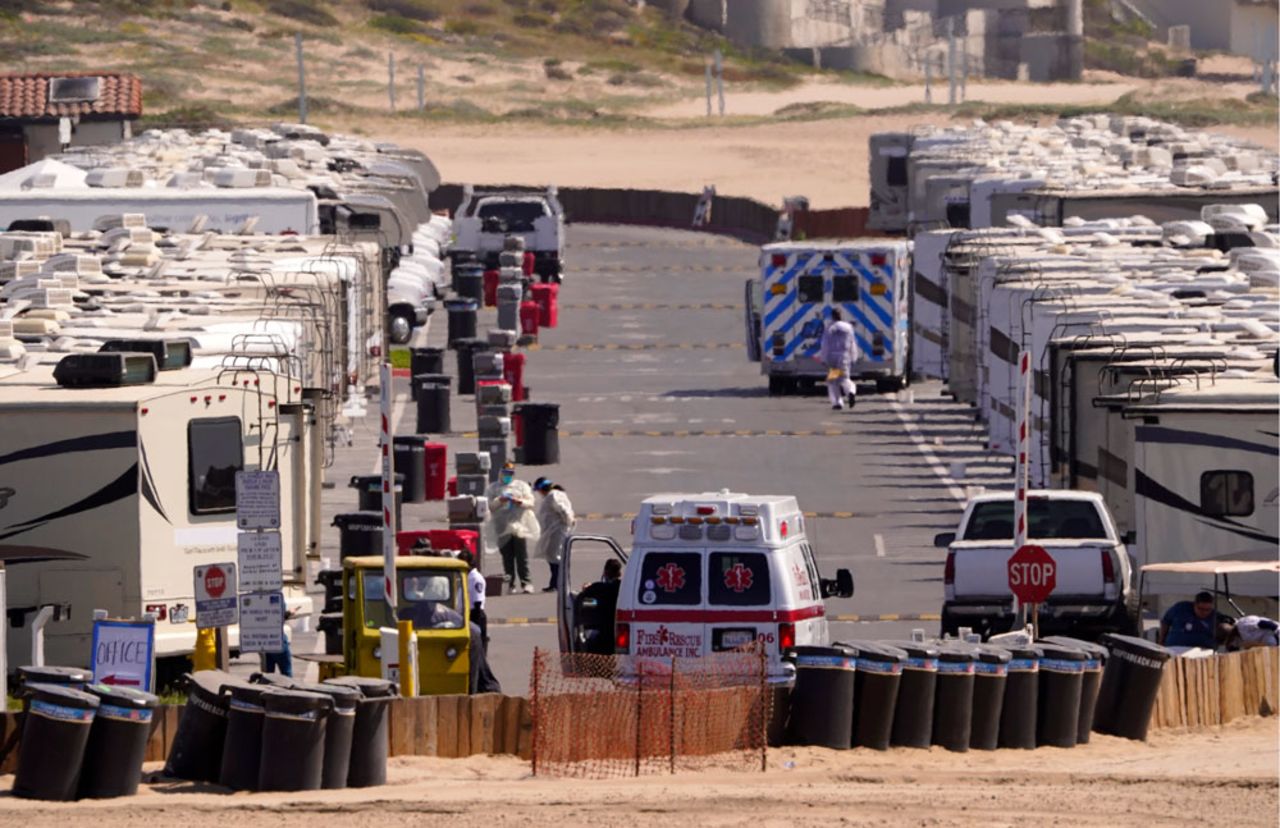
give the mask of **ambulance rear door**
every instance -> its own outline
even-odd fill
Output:
[[[618,612],[618,623],[629,623],[630,653],[638,657],[664,660],[701,657],[709,650],[704,628],[705,599],[704,580],[705,550],[697,548],[656,548],[635,551],[629,567],[639,567],[634,577],[624,579],[623,589],[632,593],[621,598],[619,604],[631,608]]]
[[[716,549],[708,553],[707,608],[704,634],[712,652],[732,651],[750,645],[757,640],[764,644],[771,658],[779,654],[779,631],[776,621],[776,605],[780,597],[775,586],[775,574],[771,571],[769,551],[758,549]]]

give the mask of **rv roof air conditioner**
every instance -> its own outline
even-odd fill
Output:
[[[141,353],[150,354],[161,372],[189,367],[193,358],[193,341],[187,337],[174,339],[114,339],[105,341],[98,350],[99,353]]]
[[[242,188],[269,187],[273,184],[270,170],[242,168],[223,168],[213,174],[213,183],[219,188]]]
[[[140,385],[154,383],[156,375],[156,360],[151,353],[121,353],[74,353],[62,358],[54,368],[53,376],[59,386],[69,388],[115,387],[130,385]]]
[[[93,170],[87,173],[85,180],[86,186],[98,188],[135,188],[142,187],[145,182],[145,177],[140,170],[121,168],[106,168]]]

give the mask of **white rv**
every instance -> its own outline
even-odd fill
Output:
[[[193,566],[236,561],[235,474],[238,470],[278,469],[281,480],[283,569],[288,603],[304,613],[311,609],[303,588],[311,520],[297,520],[319,506],[306,482],[314,472],[315,448],[307,407],[276,392],[269,376],[255,372],[155,371],[154,357],[137,353],[68,355],[52,372],[45,365],[0,378],[0,416],[5,424],[0,442],[0,488],[8,494],[0,511],[0,549],[33,555],[70,553],[79,559],[12,565],[7,572],[9,616],[8,639],[10,663],[29,663],[29,615],[43,605],[69,606],[70,613],[45,628],[45,653],[50,664],[88,664],[93,610],[101,608],[118,617],[157,616],[158,685],[184,667],[195,640]],[[231,629],[231,646],[238,646],[238,629]]]

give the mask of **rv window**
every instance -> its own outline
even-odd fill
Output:
[[[857,302],[859,297],[858,276],[838,276],[833,278],[832,297],[833,303]]]
[[[243,469],[242,424],[238,417],[195,419],[188,424],[189,506],[191,514],[206,514],[235,511],[235,473]]]
[[[904,187],[908,186],[908,178],[907,157],[889,157],[887,169],[887,184],[892,187]]]
[[[701,577],[702,554],[694,552],[649,552],[643,558],[637,594],[639,607],[658,605],[696,605],[702,602]]]
[[[797,280],[799,302],[808,304],[821,303],[824,297],[824,276],[800,276]]]
[[[739,606],[769,604],[771,599],[771,583],[768,560],[764,554],[753,552],[712,552],[710,558],[708,591],[710,604]]]
[[[1209,471],[1200,475],[1201,511],[1208,517],[1249,516],[1254,512],[1254,483],[1252,474],[1242,471]]]

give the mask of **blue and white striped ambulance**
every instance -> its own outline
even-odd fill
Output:
[[[896,390],[906,385],[909,377],[910,309],[910,242],[886,239],[771,243],[762,247],[760,259],[761,277],[747,284],[748,357],[759,360],[771,394],[791,393],[803,382],[824,380],[828,371],[819,358],[821,337],[835,307],[854,328],[860,357],[853,367],[853,379],[875,381],[879,391]]]

